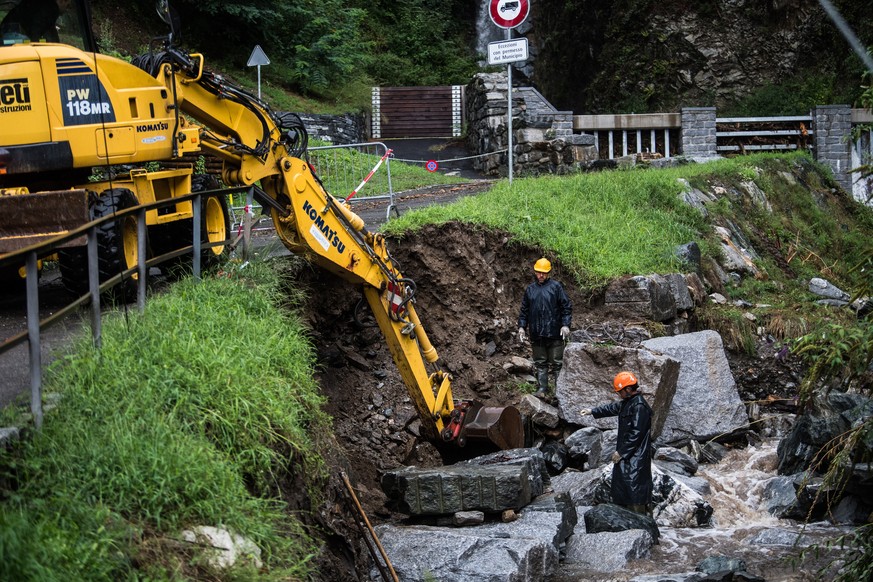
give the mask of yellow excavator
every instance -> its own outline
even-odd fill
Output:
[[[415,282],[399,273],[381,234],[369,231],[347,203],[329,194],[306,159],[307,132],[298,115],[275,113],[267,103],[205,69],[203,54],[190,54],[179,47],[179,22],[167,1],[157,1],[157,10],[171,31],[158,48],[129,62],[97,53],[91,32],[89,8],[86,1],[23,0],[11,3],[0,0],[2,46],[0,50],[0,253],[19,248],[129,206],[215,188],[189,165],[165,170],[147,168],[150,164],[184,160],[197,153],[222,160],[221,181],[226,187],[251,186],[260,205],[270,213],[277,235],[288,249],[360,287],[376,319],[422,421],[425,438],[462,447],[474,441],[506,449],[524,446],[524,432],[520,413],[513,407],[487,407],[475,400],[454,401],[450,380],[415,311]],[[101,280],[137,264],[137,225],[110,223],[98,244]],[[191,244],[192,204],[179,204],[166,213],[150,212],[147,217],[149,248]],[[206,243],[227,240],[227,209],[222,197],[209,197],[202,225]],[[74,288],[87,264],[81,246],[58,253],[62,274]],[[38,23],[50,22],[48,30],[36,30]],[[40,10],[50,11],[42,18],[31,18]],[[222,253],[221,245],[209,252]]]

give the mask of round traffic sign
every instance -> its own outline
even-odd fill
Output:
[[[429,160],[426,164],[426,168],[429,172],[433,172],[437,171],[438,167],[438,165],[437,161],[433,160]]]
[[[528,15],[530,6],[529,0],[491,0],[489,9],[489,13],[492,21],[500,28],[508,29],[517,27],[525,20]]]

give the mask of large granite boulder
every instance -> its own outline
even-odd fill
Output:
[[[675,392],[661,434],[655,438],[658,444],[683,444],[689,440],[705,441],[718,437],[727,436],[747,428],[748,417],[729,366],[720,335],[716,331],[708,330],[670,337],[654,338],[643,342],[643,346],[652,351],[666,355],[681,363]]]
[[[615,398],[612,388],[613,377],[620,370],[631,370],[637,375],[643,392],[653,409],[651,437],[656,438],[659,434],[671,407],[680,371],[678,361],[672,357],[654,353],[650,350],[583,343],[569,343],[565,349],[562,369],[557,380],[556,394],[562,414],[569,423],[603,429],[615,428],[618,424],[616,418],[595,419],[591,416],[579,414],[583,408],[589,409]]]

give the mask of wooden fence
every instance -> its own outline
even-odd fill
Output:
[[[431,137],[460,137],[463,120],[463,86],[437,86],[435,87],[374,87],[372,91],[372,104],[373,108],[371,134],[372,139]]]

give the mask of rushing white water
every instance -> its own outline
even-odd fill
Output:
[[[711,493],[704,496],[714,509],[711,528],[674,528],[660,527],[661,537],[659,545],[653,546],[648,557],[630,561],[624,571],[608,574],[573,571],[571,566],[555,578],[560,581],[572,580],[625,581],[635,579],[647,581],[669,580],[668,575],[680,575],[673,579],[681,580],[690,575],[701,561],[714,555],[744,560],[749,573],[765,578],[769,582],[818,581],[831,578],[823,576],[819,569],[840,555],[836,551],[823,548],[826,543],[851,529],[821,522],[806,525],[792,520],[779,519],[769,514],[763,506],[763,494],[766,482],[776,476],[778,439],[771,439],[758,445],[732,451],[716,465],[701,465],[698,474],[710,483]],[[801,551],[819,543],[819,556],[799,561]]]

